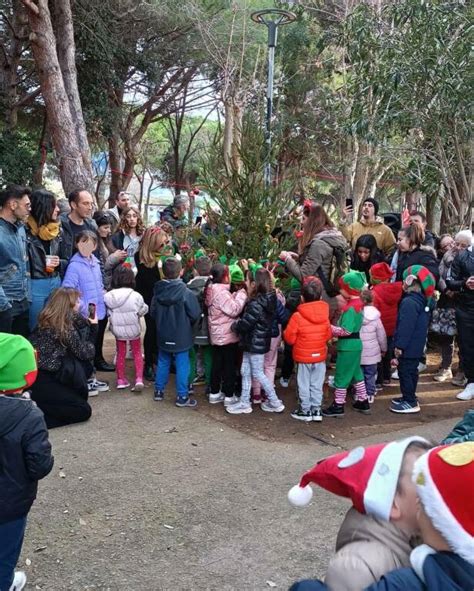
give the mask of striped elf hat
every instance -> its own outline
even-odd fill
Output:
[[[413,280],[408,279],[411,277],[417,279],[421,285],[423,292],[427,299],[431,299],[434,293],[436,285],[436,280],[432,273],[425,267],[421,265],[412,265],[405,270],[403,274],[403,281],[410,285]]]

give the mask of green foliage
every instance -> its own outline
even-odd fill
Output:
[[[30,185],[33,179],[34,172],[39,162],[39,158],[37,145],[30,133],[23,131],[10,132],[6,131],[0,133],[0,166],[1,170],[0,179],[0,183]]]

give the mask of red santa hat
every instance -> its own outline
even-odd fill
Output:
[[[471,564],[474,564],[474,506],[471,497],[474,486],[474,442],[465,442],[457,444],[440,446],[432,449],[418,458],[415,463],[413,473],[413,481],[416,485],[417,493],[425,511],[435,529],[441,534],[453,551]]]
[[[410,444],[414,442],[429,443],[423,438],[414,436],[402,440],[366,447],[358,447],[349,452],[342,452],[321,461],[303,475],[299,484],[291,488],[287,497],[294,506],[306,506],[311,500],[313,493],[310,483],[316,484],[337,495],[350,498],[355,508],[361,513],[367,513],[389,522],[390,515],[405,452]]]

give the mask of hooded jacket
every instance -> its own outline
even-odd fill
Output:
[[[240,316],[247,300],[247,293],[242,289],[232,294],[230,294],[230,284],[223,284],[217,283],[208,285],[206,292],[205,301],[208,311],[208,321],[210,340],[212,345],[221,346],[238,342],[239,338],[237,334],[231,328],[236,318]]]
[[[414,250],[407,252],[399,253],[396,271],[396,281],[403,281],[403,272],[409,267],[413,265],[421,265],[427,268],[433,275],[437,283],[440,279],[439,264],[435,251],[430,247],[426,246],[422,246],[414,249]]]
[[[402,297],[402,282],[397,282],[393,283],[382,283],[375,285],[372,289],[374,296],[374,306],[381,312],[381,320],[385,330],[387,338],[393,336],[396,326],[398,310],[398,307]]]
[[[378,580],[389,571],[408,566],[411,549],[408,535],[391,523],[383,521],[371,515],[363,515],[352,507],[347,513],[339,531],[336,542],[336,554],[330,559],[325,579],[325,583],[331,591],[360,591]]]
[[[272,325],[277,309],[277,298],[274,290],[264,294],[260,294],[247,302],[241,319],[233,324],[232,330],[239,335],[241,344],[244,351],[255,354],[266,354],[270,349],[272,334]]]
[[[382,218],[378,217],[373,221],[369,222],[362,219],[349,225],[341,225],[341,231],[350,244],[353,250],[357,241],[360,236],[367,234],[374,236],[378,248],[383,251],[386,256],[391,254],[395,247],[395,237],[391,229],[386,225],[384,223]]]
[[[186,286],[194,293],[198,300],[201,311],[199,319],[195,324],[193,330],[194,344],[198,346],[206,346],[210,344],[209,338],[208,315],[206,306],[204,304],[204,300],[205,288],[209,278],[205,276],[195,276]]]
[[[325,361],[327,356],[327,343],[332,337],[331,327],[329,319],[329,305],[323,301],[314,301],[300,304],[295,312],[291,317],[283,335],[286,342],[294,348],[292,350],[294,362],[301,363],[311,364]]]
[[[107,309],[107,313],[109,317],[110,329],[113,335],[119,340],[134,340],[140,338],[141,330],[140,317],[145,315],[148,311],[148,306],[145,304],[142,296],[131,288],[117,288],[105,294],[104,298]]]
[[[186,286],[181,279],[168,280],[164,279],[155,284],[154,293],[151,305],[150,314],[156,323],[158,347],[164,351],[171,353],[187,351],[193,347],[193,335],[192,326],[199,318],[201,311],[197,298]]]
[[[360,331],[360,336],[362,343],[361,365],[373,365],[379,363],[382,357],[382,353],[387,352],[387,340],[385,331],[381,319],[381,315],[378,309],[373,306],[369,305],[364,307],[363,312],[363,322]]]
[[[405,295],[402,299],[399,308],[393,346],[403,351],[403,358],[414,359],[422,358],[426,341],[429,323],[431,314],[430,313],[427,301],[424,295],[420,293],[413,292]]]
[[[48,439],[48,433],[42,412],[31,400],[18,396],[10,396],[0,395],[0,524],[26,516],[37,494],[37,481],[45,477],[51,470],[54,460],[51,454],[51,446]]]
[[[62,283],[62,287],[68,287],[76,289],[81,293],[80,300],[80,312],[86,319],[88,316],[88,304],[93,303],[96,305],[96,313],[99,320],[105,318],[106,314],[104,299],[104,289],[102,275],[100,265],[98,259],[93,255],[89,258],[84,257],[79,253],[75,253],[71,259],[66,271],[64,279]]]

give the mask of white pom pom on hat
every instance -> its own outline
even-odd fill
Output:
[[[291,504],[297,507],[302,507],[307,506],[310,502],[313,496],[313,492],[312,488],[309,484],[302,488],[299,484],[294,486],[289,490],[288,495],[288,499]]]

